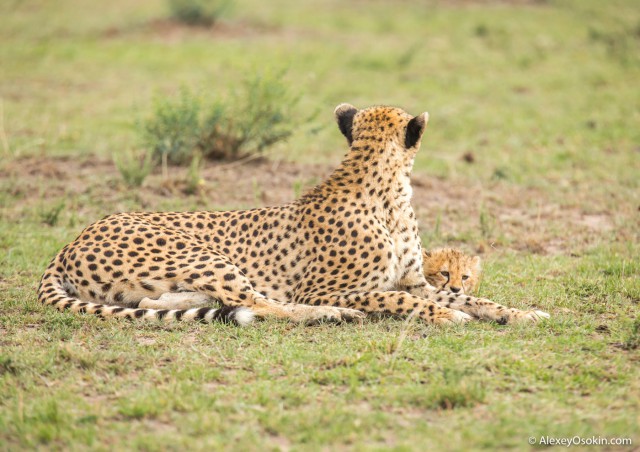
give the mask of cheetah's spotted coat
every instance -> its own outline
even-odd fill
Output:
[[[327,180],[299,199],[287,205],[243,211],[165,213],[122,213],[109,216],[87,227],[77,239],[61,250],[44,273],[39,290],[40,302],[59,308],[111,317],[214,321],[249,323],[254,315],[261,317],[271,316],[307,322],[324,319],[347,320],[364,317],[364,313],[379,312],[395,315],[407,315],[413,312],[424,321],[436,324],[468,321],[472,316],[506,322],[521,319],[535,321],[545,313],[509,309],[486,300],[459,294],[432,291],[424,276],[417,220],[410,203],[412,193],[410,178],[414,158],[428,119],[427,113],[413,117],[398,108],[374,107],[362,110],[343,103],[336,110],[336,119],[350,146],[347,156]],[[212,299],[222,301],[222,309],[209,307]]]

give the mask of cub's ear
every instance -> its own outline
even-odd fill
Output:
[[[426,112],[417,116],[410,120],[407,126],[405,138],[405,146],[407,149],[412,148],[419,143],[427,124],[430,115]]]
[[[481,270],[481,258],[478,256],[474,256],[472,259],[472,264],[478,272],[479,271]]]
[[[430,258],[432,255],[430,251],[423,250],[424,256]]]
[[[358,110],[354,106],[344,103],[337,106],[334,112],[335,117],[341,132],[347,139],[349,145],[351,145],[353,141],[352,131],[353,123],[353,119]]]

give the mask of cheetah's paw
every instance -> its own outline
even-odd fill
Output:
[[[526,312],[528,313],[527,317],[529,317],[533,322],[537,322],[546,319],[550,318],[549,314],[543,311],[538,310],[535,310],[531,311]]]
[[[465,323],[471,321],[473,317],[461,311],[450,309],[446,309],[446,313],[436,319],[434,323],[442,325],[451,324],[461,323]]]
[[[366,313],[355,309],[345,308],[337,308],[340,313],[342,321],[360,321],[366,317]]]
[[[363,319],[366,315],[362,312],[354,309],[326,306],[318,306],[296,305],[293,309],[292,320],[304,323],[308,325],[312,325],[322,322],[345,322]]]
[[[529,322],[536,323],[544,320],[550,318],[550,315],[544,311],[536,310],[523,311],[519,310],[514,310],[508,318],[504,318],[500,320],[503,320],[498,322],[503,324],[510,323],[524,323]]]
[[[362,319],[367,315],[362,312],[354,309],[335,307],[324,306],[322,307],[317,307],[315,312],[304,320],[306,324],[316,324],[323,321],[336,322],[348,322]]]
[[[455,323],[465,323],[470,321],[474,318],[473,317],[461,311],[453,310],[453,317],[452,321]]]

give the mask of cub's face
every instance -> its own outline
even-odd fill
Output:
[[[481,262],[478,256],[472,257],[465,254],[457,249],[445,248],[427,251],[423,249],[423,268],[424,274],[428,282],[438,289],[456,293],[471,294],[477,287],[481,274]]]

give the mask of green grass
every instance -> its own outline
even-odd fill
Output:
[[[528,437],[629,437],[639,445],[640,377],[640,244],[638,225],[640,157],[640,8],[634,0],[553,0],[515,5],[504,2],[317,2],[238,0],[223,22],[209,30],[169,24],[166,2],[116,0],[100,7],[79,0],[1,2],[0,8],[0,450],[34,449],[254,450],[383,449],[410,450],[528,448]],[[151,111],[153,96],[176,94],[181,86],[222,97],[240,88],[239,81],[264,70],[284,71],[293,92],[302,93],[295,118],[314,118],[270,153],[271,160],[335,164],[346,148],[330,114],[338,103],[399,105],[416,114],[427,109],[432,117],[415,170],[433,184],[422,191],[438,198],[437,209],[419,212],[423,236],[429,245],[459,244],[469,250],[484,249],[485,273],[480,294],[512,307],[536,307],[552,314],[551,320],[536,326],[501,326],[485,322],[444,329],[392,319],[366,321],[361,325],[325,325],[309,328],[271,320],[243,330],[217,325],[160,325],[100,320],[39,307],[34,294],[39,277],[53,255],[90,222],[115,211],[243,207],[235,192],[247,191],[259,205],[272,188],[253,177],[251,165],[240,166],[237,187],[213,186],[229,194],[225,202],[209,203],[203,193],[162,195],[158,175],[148,176],[142,189],[127,189],[117,173],[97,170],[84,186],[67,173],[68,187],[46,169],[52,155],[90,165],[139,146],[137,124]],[[312,176],[300,173],[287,190],[297,194]],[[43,161],[41,176],[28,173],[26,157]]]

